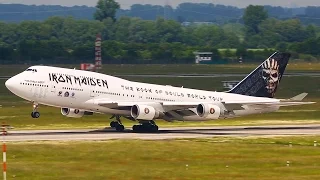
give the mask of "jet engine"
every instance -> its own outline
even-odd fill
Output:
[[[131,115],[134,119],[145,120],[152,120],[158,118],[160,113],[157,111],[156,110],[154,107],[146,105],[133,105],[131,109]]]
[[[94,114],[91,112],[83,111],[78,109],[66,108],[61,108],[61,111],[62,115],[69,117],[76,118],[80,118],[84,116],[85,115],[90,115]]]
[[[221,109],[218,105],[212,104],[199,104],[196,109],[197,111],[198,116],[203,117],[201,118],[212,119],[219,119],[219,118],[221,115]]]

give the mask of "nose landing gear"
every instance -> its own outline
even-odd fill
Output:
[[[35,103],[33,105],[33,111],[31,113],[31,117],[34,118],[39,118],[40,117],[40,113],[37,111],[38,105],[39,104]]]

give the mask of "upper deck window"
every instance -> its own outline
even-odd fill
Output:
[[[27,69],[26,71],[30,71],[37,72],[37,70],[35,69],[29,69],[31,68]]]

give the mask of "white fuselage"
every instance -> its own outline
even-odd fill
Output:
[[[95,103],[95,100],[100,99],[117,102],[132,102],[136,104],[143,103],[143,104],[169,102],[197,102],[201,103],[236,102],[251,102],[277,102],[280,100],[274,99],[257,97],[253,97],[235,94],[220,92],[215,92],[192,89],[185,88],[134,82],[111,76],[99,73],[79,70],[53,67],[43,66],[33,66],[27,70],[9,79],[5,84],[11,92],[24,99],[41,104],[57,107],[78,109],[100,113],[130,116],[130,110],[124,109],[113,109],[101,106]],[[224,116],[223,118],[229,118],[252,114],[271,112],[278,110],[278,107],[258,109],[253,109],[245,106],[243,110],[236,110],[232,114]],[[191,116],[186,116],[179,120],[208,120],[195,115]]]

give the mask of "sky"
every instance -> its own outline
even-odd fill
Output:
[[[240,7],[245,7],[250,4],[259,5],[271,5],[276,6],[293,7],[316,6],[320,6],[320,0],[194,0],[155,0],[115,0],[120,3],[122,9],[127,9],[133,4],[154,4],[163,5],[168,4],[174,7],[181,3],[185,2],[202,3],[209,3],[229,5]],[[97,1],[98,0],[0,0],[0,3],[13,3],[24,4],[33,5],[31,4],[40,5],[44,4],[47,5],[56,5],[69,6],[80,5],[95,6]]]

